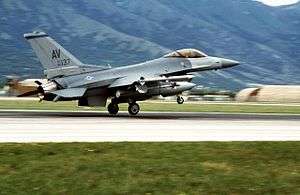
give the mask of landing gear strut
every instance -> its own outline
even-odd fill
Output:
[[[140,109],[139,105],[136,103],[129,103],[128,110],[129,114],[132,115],[137,115],[139,113]]]
[[[183,97],[179,96],[177,98],[177,103],[179,104],[183,104],[184,102],[184,101]]]
[[[116,115],[118,113],[119,109],[119,108],[118,104],[114,103],[110,103],[107,108],[109,113],[112,115]]]

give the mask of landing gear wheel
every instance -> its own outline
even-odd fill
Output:
[[[115,104],[111,103],[107,106],[109,107],[107,108],[109,113],[112,115],[116,115],[118,113],[119,109],[118,104]]]
[[[130,105],[129,103],[128,111],[130,115],[137,115],[139,113],[140,109],[139,105],[136,103],[131,103]]]
[[[177,103],[179,104],[183,104],[184,102],[184,101],[183,97],[179,96],[177,98]]]

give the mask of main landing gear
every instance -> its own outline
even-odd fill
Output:
[[[107,108],[109,113],[109,114],[114,115],[116,115],[119,111],[119,107],[117,103],[113,103],[113,102],[109,104]]]
[[[130,103],[128,107],[128,111],[130,115],[137,115],[139,113],[140,109],[139,105],[136,103]]]
[[[184,102],[184,98],[180,96],[178,96],[177,99],[177,103],[179,104],[183,104]]]
[[[107,107],[109,114],[114,115],[116,115],[119,111],[119,107],[117,102],[113,101],[107,106],[109,107]],[[129,114],[132,115],[137,115],[139,113],[140,109],[139,105],[137,103],[133,102],[134,103],[129,103],[128,110]]]

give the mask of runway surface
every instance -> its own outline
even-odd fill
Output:
[[[257,114],[236,114],[214,113],[162,113],[150,112],[142,113],[135,117],[129,116],[126,112],[122,112],[117,116],[110,116],[105,112],[70,112],[48,111],[0,110],[0,142],[104,142],[111,141],[115,142],[124,141],[300,141],[300,115]]]

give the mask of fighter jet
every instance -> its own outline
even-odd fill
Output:
[[[47,79],[47,83],[36,82],[37,86],[36,90],[20,95],[22,97],[27,96],[38,95],[41,101],[65,101],[78,100],[78,106],[94,106],[105,107],[108,99],[112,99],[107,107],[108,111],[111,115],[115,115],[119,112],[119,103],[128,103],[128,111],[130,115],[137,115],[140,110],[140,106],[135,102],[146,100],[158,95],[167,96],[177,96],[178,105],[184,103],[181,93],[191,89],[196,85],[190,81],[195,77],[192,73],[202,71],[215,70],[232,67],[238,65],[238,61],[215,57],[211,57],[200,51],[195,49],[183,49],[175,51],[165,55],[160,58],[137,64],[113,68],[109,66],[103,66],[84,64],[55,41],[44,32],[24,33],[24,38],[30,43],[44,69],[44,74]]]

